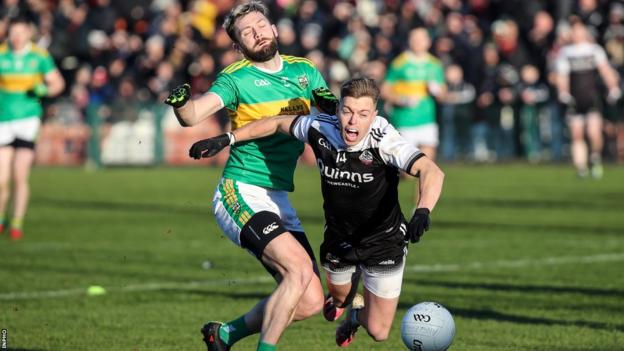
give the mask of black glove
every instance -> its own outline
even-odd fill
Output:
[[[192,145],[189,151],[189,157],[196,159],[212,157],[220,151],[234,142],[234,137],[232,133],[227,133],[215,137],[202,140],[197,142]]]
[[[414,243],[418,242],[423,234],[429,229],[430,222],[429,213],[430,215],[430,210],[426,208],[417,208],[415,212],[408,225],[407,231],[407,235],[410,241]]]
[[[168,104],[175,108],[182,107],[190,98],[190,86],[187,82],[185,84],[178,86],[172,90],[169,96],[165,99],[164,103]]]
[[[312,90],[312,94],[315,102],[319,110],[326,114],[335,115],[337,107],[339,101],[334,95],[328,88],[323,87]]]

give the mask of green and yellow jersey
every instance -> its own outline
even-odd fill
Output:
[[[391,63],[385,80],[391,87],[393,94],[402,97],[419,99],[418,103],[414,106],[405,107],[401,106],[395,106],[390,116],[390,121],[396,128],[413,127],[433,123],[435,122],[435,101],[429,93],[427,86],[428,82],[434,82],[440,84],[444,84],[444,73],[442,64],[438,59],[429,54],[424,58],[418,58],[408,52],[404,52],[395,58]]]
[[[40,102],[38,98],[27,94],[27,91],[31,89],[37,84],[43,82],[45,75],[56,68],[53,60],[47,51],[33,44],[29,44],[29,49],[22,53],[18,54],[12,51],[8,43],[3,43],[0,48],[0,122],[22,119],[32,117],[41,117],[43,111]]]
[[[279,115],[305,115],[310,113],[313,89],[327,86],[320,73],[310,61],[304,58],[281,55],[283,63],[281,71],[275,72],[266,72],[256,67],[247,59],[240,60],[222,70],[209,91],[218,95],[222,100],[230,118],[233,131],[257,119]],[[230,150],[230,156],[224,170],[223,177],[255,185],[273,189],[290,191],[294,190],[293,176],[297,161],[304,148],[303,143],[289,136],[280,133],[255,140],[233,144]]]

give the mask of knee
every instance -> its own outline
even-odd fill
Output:
[[[303,320],[313,316],[320,313],[323,307],[324,299],[322,292],[316,292],[307,291],[306,293],[300,301],[297,307],[295,318],[297,320]]]
[[[309,259],[301,259],[296,257],[291,260],[285,265],[285,271],[283,275],[284,280],[288,281],[292,288],[298,291],[303,294],[314,276],[314,273],[312,265]]]
[[[374,341],[378,342],[382,342],[388,339],[390,329],[390,325],[387,325],[375,323],[369,323],[367,330],[368,333]]]

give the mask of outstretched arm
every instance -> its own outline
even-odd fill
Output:
[[[429,228],[430,220],[429,215],[435,206],[440,196],[443,184],[444,174],[440,169],[433,161],[426,157],[420,157],[412,166],[409,174],[420,177],[419,186],[419,200],[415,211],[409,223],[407,232],[409,240],[413,243],[418,242],[422,236]]]
[[[279,131],[286,134],[289,133],[291,124],[298,116],[286,115],[280,115],[273,117],[265,118],[249,123],[242,127],[230,132],[211,138],[201,140],[193,144],[189,152],[190,157],[196,159],[205,158],[213,156],[224,148],[236,142],[250,140],[272,135]]]
[[[296,118],[298,116],[288,115],[279,115],[273,117],[261,119],[250,123],[232,132],[237,142],[242,141],[250,140],[272,135],[277,132],[281,132],[288,135],[292,123]]]
[[[213,93],[209,93],[195,99],[191,99],[190,84],[184,84],[174,88],[170,94],[164,102],[174,108],[174,112],[181,126],[186,127],[195,125],[203,121],[218,111],[223,107],[223,103],[218,95]]]

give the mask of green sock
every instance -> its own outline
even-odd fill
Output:
[[[6,224],[5,221],[5,217],[4,215],[0,215],[0,225],[2,225]]]
[[[222,326],[219,330],[219,335],[222,341],[226,343],[229,346],[233,345],[234,343],[247,336],[251,334],[246,324],[243,316],[239,317],[239,318],[224,324]]]
[[[262,341],[260,341],[258,345],[257,351],[275,351],[277,350],[277,346],[272,344],[269,344]]]
[[[13,217],[11,221],[11,227],[17,229],[22,229],[23,222],[23,218],[21,217]]]

